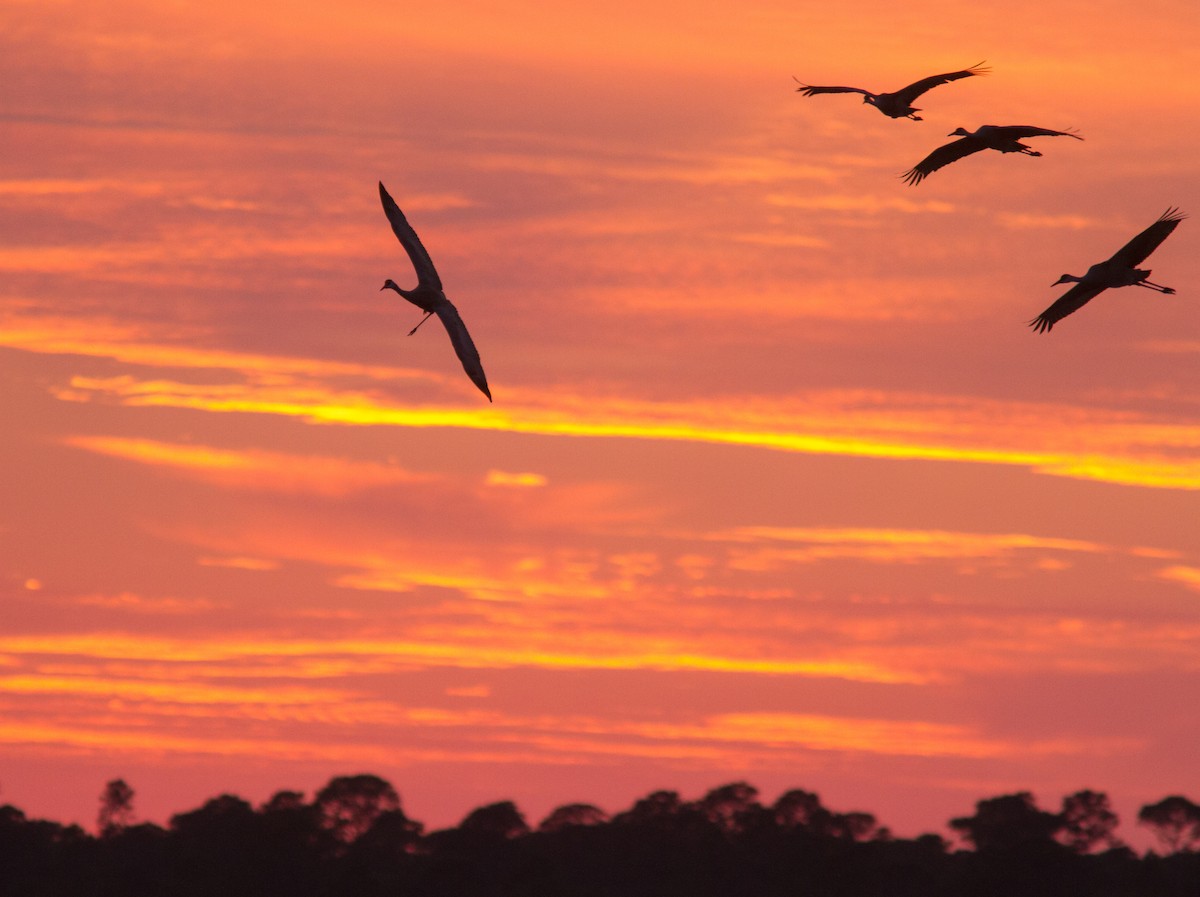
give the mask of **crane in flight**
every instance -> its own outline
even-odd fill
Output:
[[[910,185],[919,184],[925,177],[945,166],[974,153],[987,149],[992,149],[1004,153],[1019,153],[1035,156],[1043,155],[1020,142],[1024,138],[1039,136],[1068,136],[1080,140],[1084,139],[1073,131],[1060,131],[1032,126],[1005,126],[983,125],[971,133],[961,126],[947,136],[959,136],[960,139],[944,145],[934,150],[920,162],[901,176]]]
[[[1029,324],[1038,332],[1047,332],[1061,319],[1077,310],[1106,289],[1128,286],[1140,286],[1165,294],[1173,294],[1176,290],[1148,281],[1151,271],[1137,268],[1173,231],[1186,216],[1176,208],[1170,208],[1153,223],[1132,239],[1107,260],[1092,265],[1082,277],[1064,273],[1053,286],[1065,283],[1076,284]]]
[[[380,181],[379,190],[384,211],[396,236],[410,258],[418,279],[418,285],[412,290],[402,289],[389,277],[380,289],[391,289],[424,311],[425,315],[409,333],[410,337],[430,315],[437,314],[448,333],[453,347],[467,374],[479,389],[492,401],[479,354],[456,308],[445,295],[440,278],[428,253],[395,201]]]
[[[917,97],[936,86],[964,78],[987,73],[990,69],[981,63],[964,70],[927,77],[894,92],[876,94],[861,88],[838,86],[815,86],[807,85],[794,78],[801,85],[796,90],[806,96],[829,93],[859,93],[863,95],[862,102],[872,105],[882,113],[892,118],[908,118],[918,122],[923,119],[914,113],[922,111],[910,105]]]

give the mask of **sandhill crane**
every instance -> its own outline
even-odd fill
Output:
[[[405,299],[423,310],[426,314],[408,334],[413,334],[430,315],[437,314],[448,333],[453,346],[467,374],[479,389],[492,401],[479,354],[457,310],[444,294],[440,278],[428,253],[398,206],[380,181],[379,190],[384,211],[396,236],[410,258],[418,279],[418,285],[412,290],[403,290],[389,277],[380,289],[392,289]]]
[[[1148,281],[1151,271],[1134,267],[1147,258],[1166,238],[1186,216],[1176,208],[1170,208],[1158,219],[1105,261],[1092,265],[1082,277],[1064,273],[1052,286],[1072,282],[1076,284],[1029,324],[1038,332],[1047,332],[1061,319],[1077,310],[1106,289],[1127,286],[1141,286],[1165,294],[1173,294],[1176,290]]]
[[[893,118],[909,118],[918,122],[922,118],[914,113],[922,111],[910,105],[917,97],[936,86],[967,77],[984,74],[991,70],[982,63],[960,71],[927,77],[895,92],[876,94],[860,88],[836,86],[811,86],[795,80],[801,85],[797,90],[807,96],[826,93],[863,93],[863,103],[869,103],[886,115]]]
[[[947,136],[960,136],[959,140],[944,145],[936,149],[914,167],[903,174],[902,178],[911,185],[918,184],[931,173],[955,161],[985,149],[992,149],[1004,153],[1021,153],[1033,156],[1043,155],[1019,142],[1021,138],[1040,136],[1068,136],[1082,140],[1074,131],[1059,131],[1032,126],[1004,126],[983,125],[971,133],[961,126]]]

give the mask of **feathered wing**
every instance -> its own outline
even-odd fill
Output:
[[[915,166],[902,175],[903,180],[910,185],[918,184],[931,173],[953,162],[986,148],[985,144],[976,137],[963,137],[957,140],[942,146],[934,150]]]
[[[1131,269],[1144,261],[1166,238],[1186,216],[1176,208],[1171,207],[1160,218],[1132,239],[1113,255],[1110,261]]]
[[[794,80],[801,86],[797,88],[797,92],[802,92],[804,96],[812,96],[817,94],[834,93],[856,93],[873,96],[874,94],[864,89],[852,87],[838,86],[815,86],[807,85],[797,79],[793,76]]]
[[[894,96],[909,106],[919,96],[936,86],[972,76],[985,74],[991,70],[981,62],[969,68],[956,72],[941,74],[928,77],[915,82],[900,90],[895,92]]]
[[[384,211],[396,236],[408,255],[417,275],[419,284],[441,291],[442,284],[430,256],[415,232],[394,200],[387,191],[383,184],[379,181],[379,190]]]
[[[466,373],[481,391],[492,401],[492,396],[489,390],[479,354],[465,325],[455,307],[448,299],[437,305],[435,310],[446,329],[456,353],[461,362]]]
[[[1072,131],[1059,131],[1032,126],[996,126],[987,125],[979,127],[975,134],[966,136],[936,149],[918,164],[901,176],[910,185],[917,184],[934,171],[966,156],[1006,141],[1038,136],[1069,136],[1080,140],[1084,139]]]
[[[1048,332],[1058,321],[1076,311],[1093,298],[1103,292],[1106,287],[1092,285],[1084,283],[1077,283],[1037,317],[1030,324],[1036,332]]]
[[[1073,130],[1055,130],[1032,126],[989,126],[988,131],[989,135],[1017,140],[1025,138],[1041,136],[1067,136],[1080,140],[1084,139]]]

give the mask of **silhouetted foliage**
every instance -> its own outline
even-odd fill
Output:
[[[631,809],[618,815],[614,821],[641,823],[669,820],[679,813],[683,804],[677,792],[664,790],[655,792],[637,801]]]
[[[512,801],[502,801],[475,809],[465,817],[458,827],[460,831],[488,839],[504,840],[519,837],[528,833],[530,829],[524,817]]]
[[[133,820],[133,790],[123,779],[115,779],[108,782],[100,798],[100,808],[97,819],[97,830],[102,837],[111,837],[129,826]]]
[[[1157,803],[1143,806],[1139,812],[1138,819],[1140,823],[1151,828],[1160,842],[1172,853],[1195,850],[1200,844],[1200,807],[1185,797],[1174,795],[1165,798]]]
[[[739,832],[755,825],[764,811],[761,805],[757,802],[758,793],[757,789],[745,782],[738,782],[712,789],[697,803],[697,808],[702,816],[709,822],[725,832]]]
[[[886,829],[879,828],[874,815],[864,812],[855,811],[850,813],[840,814],[834,814],[830,833],[836,837],[854,841],[863,841],[873,837],[883,840],[890,838],[890,832]]]
[[[1144,807],[1138,819],[1155,830],[1172,854],[1139,856],[1116,840],[1117,818],[1103,792],[1082,791],[1063,797],[1061,813],[1041,811],[1027,792],[980,800],[973,814],[949,823],[975,849],[951,851],[939,834],[895,839],[868,812],[828,810],[815,793],[792,789],[764,807],[754,786],[741,781],[717,787],[692,802],[671,791],[656,791],[612,817],[591,803],[557,807],[532,831],[514,802],[502,801],[474,809],[454,828],[427,833],[401,811],[399,794],[383,779],[364,775],[334,778],[309,801],[298,791],[279,791],[257,808],[229,793],[172,817],[168,828],[132,823],[121,811],[133,789],[109,787],[95,838],[75,827],[28,818],[16,807],[0,806],[0,893],[36,897],[400,897],[919,897],[1194,897],[1200,894],[1200,853],[1190,851],[1200,837],[1200,810],[1178,795]]]
[[[951,819],[949,826],[959,832],[980,852],[1009,852],[1041,848],[1054,843],[1053,837],[1063,826],[1063,820],[1057,815],[1038,809],[1031,794],[1026,792],[977,801],[975,816]]]
[[[1060,814],[1062,826],[1059,832],[1059,840],[1079,854],[1089,853],[1099,847],[1110,849],[1120,846],[1120,842],[1113,833],[1119,822],[1118,816],[1113,812],[1107,794],[1085,790],[1064,797]]]
[[[568,827],[600,825],[608,821],[608,813],[593,805],[584,803],[576,803],[561,806],[553,810],[538,826],[538,832],[556,832]]]
[[[833,827],[833,814],[821,805],[821,801],[816,794],[796,788],[785,793],[778,798],[772,809],[776,823],[784,828],[795,829],[815,835],[830,835]]]
[[[368,774],[335,777],[317,794],[314,803],[323,827],[340,843],[348,845],[369,829],[377,817],[384,813],[400,810],[400,798],[392,785],[380,777]]]

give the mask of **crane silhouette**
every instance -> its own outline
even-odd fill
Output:
[[[380,289],[391,289],[424,311],[425,315],[409,333],[410,337],[433,314],[437,314],[448,332],[452,345],[468,376],[487,397],[492,400],[479,354],[456,308],[445,295],[440,278],[428,253],[395,201],[380,181],[379,190],[384,211],[396,236],[410,258],[418,279],[418,285],[411,290],[402,289],[389,277]]]
[[[919,122],[922,118],[916,115],[921,109],[912,107],[912,103],[917,97],[936,86],[964,78],[987,73],[990,69],[981,63],[964,70],[927,77],[895,92],[876,94],[861,88],[838,86],[811,86],[795,80],[801,85],[797,90],[807,96],[829,93],[863,93],[863,103],[871,104],[882,113],[892,118],[908,118]]]
[[[1072,131],[1060,131],[1032,126],[1005,126],[983,125],[971,133],[961,126],[947,136],[960,136],[960,139],[937,148],[915,166],[903,174],[902,178],[910,185],[917,185],[930,174],[945,166],[974,153],[987,149],[992,149],[1004,153],[1020,153],[1032,156],[1043,155],[1021,143],[1020,139],[1038,136],[1068,136],[1080,140],[1084,139]]]
[[[1047,332],[1061,319],[1077,310],[1106,289],[1127,286],[1141,286],[1165,294],[1173,294],[1176,290],[1148,281],[1151,271],[1134,267],[1146,259],[1172,232],[1186,216],[1176,208],[1170,208],[1152,224],[1132,239],[1107,260],[1092,265],[1082,277],[1064,273],[1052,286],[1073,281],[1075,285],[1030,323],[1036,332]]]

